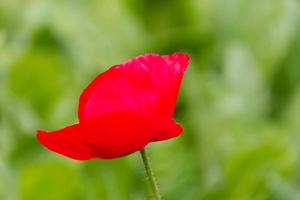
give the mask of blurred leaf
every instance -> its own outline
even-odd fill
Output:
[[[68,82],[66,82],[67,77],[63,76],[70,76],[65,71],[66,65],[57,55],[47,51],[39,51],[35,50],[30,52],[13,64],[10,70],[10,86],[15,95],[24,100],[28,102],[32,107],[41,117],[45,118],[53,108],[53,107],[64,91],[68,86]]]
[[[76,170],[62,163],[55,161],[51,162],[35,162],[29,163],[21,169],[20,174],[21,186],[21,195],[22,199],[27,200],[39,200],[37,199],[51,200],[55,199],[60,200],[69,200],[84,199],[82,194],[81,183],[80,179]]]

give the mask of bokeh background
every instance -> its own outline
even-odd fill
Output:
[[[37,129],[53,130],[76,122],[78,98],[82,90],[95,76],[114,64],[120,63],[131,57],[148,52],[169,53],[177,51],[190,53],[191,63],[184,79],[177,106],[176,119],[185,126],[185,133],[176,139],[148,145],[153,165],[164,199],[169,200],[300,200],[300,194],[300,11],[299,0],[106,0],[0,0],[0,199],[7,200],[100,200],[143,200],[150,195],[139,153],[113,160],[93,160],[85,162],[71,160],[46,150],[36,141],[35,134]]]

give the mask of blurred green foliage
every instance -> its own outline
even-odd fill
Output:
[[[40,128],[51,130],[76,122],[77,102],[82,89],[98,74],[114,64],[120,63],[133,56],[147,52],[170,53],[177,51],[188,52],[191,57],[191,64],[184,79],[175,117],[185,126],[185,132],[181,137],[168,141],[149,145],[155,171],[164,199],[181,200],[300,200],[300,194],[300,35],[300,5],[298,0],[161,0],[26,0],[0,0],[0,200],[34,200],[40,199],[51,200],[82,199],[133,200],[144,199],[149,193],[141,161],[138,154],[114,160],[93,160],[86,162],[74,161],[45,150],[36,140],[35,131]]]

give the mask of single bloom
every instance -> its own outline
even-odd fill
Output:
[[[158,141],[166,140],[177,136],[181,134],[183,129],[173,118],[176,101],[183,76],[189,63],[189,55],[182,53],[174,53],[170,55],[148,54],[142,55],[126,61],[122,64],[116,65],[104,72],[98,75],[84,90],[80,97],[79,102],[78,115],[79,123],[61,129],[49,132],[39,130],[37,133],[38,140],[48,149],[76,160],[86,160],[94,158],[110,159],[120,157],[143,149],[148,143]]]

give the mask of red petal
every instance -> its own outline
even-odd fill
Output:
[[[136,112],[146,116],[150,115],[171,118],[173,117],[176,100],[183,75],[189,62],[189,58],[187,54],[179,53],[175,53],[171,55],[161,56],[157,54],[146,54],[127,61],[123,64],[112,67],[107,71],[97,76],[86,89],[85,89],[80,98],[79,109],[78,113],[80,121],[86,121],[112,112],[129,111]]]
[[[50,150],[54,151],[55,152],[66,156],[77,160],[85,160],[90,159],[95,157],[95,150],[84,144],[79,138],[79,137],[81,133],[78,124],[76,124],[64,128],[62,129],[50,132],[40,131],[37,132],[37,137],[41,144],[42,144]]]
[[[182,132],[182,128],[172,120],[165,120],[153,118],[146,118],[131,112],[123,112],[119,113],[114,113],[89,121],[70,126],[63,129],[48,133],[39,131],[37,136],[40,142],[49,149],[56,152],[74,159],[84,160],[96,157],[105,159],[109,159],[123,156],[140,150],[151,141],[156,141],[177,136]]]

